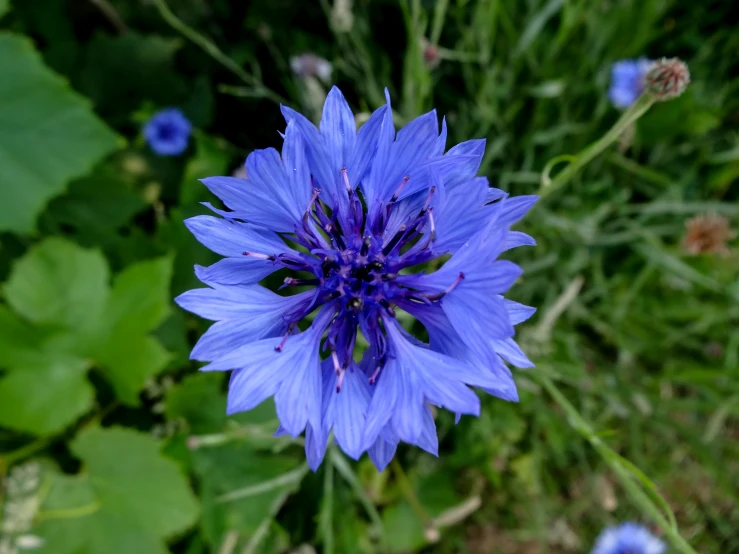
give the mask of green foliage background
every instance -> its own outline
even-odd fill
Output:
[[[274,553],[587,553],[602,527],[626,520],[640,521],[665,538],[674,552],[739,553],[739,254],[688,256],[680,248],[686,219],[713,211],[739,223],[739,20],[731,2],[542,0],[344,0],[305,2],[294,0],[25,0],[0,0],[0,434],[0,549],[20,545],[47,554]],[[484,136],[489,141],[481,171],[497,186],[517,194],[539,192],[542,170],[553,157],[576,153],[603,134],[619,117],[605,97],[611,63],[622,58],[679,56],[689,63],[693,82],[682,98],[655,106],[638,122],[628,149],[612,145],[565,186],[544,198],[521,225],[540,245],[512,256],[526,270],[512,297],[540,309],[521,329],[520,341],[538,367],[514,373],[522,396],[518,405],[487,398],[480,419],[438,415],[440,458],[402,446],[395,464],[379,475],[365,458],[356,464],[332,449],[318,474],[307,471],[299,440],[272,437],[277,421],[271,404],[235,417],[225,417],[225,375],[198,374],[187,353],[208,324],[176,309],[170,298],[197,285],[191,266],[215,261],[181,224],[211,198],[197,178],[233,172],[252,149],[279,145],[280,101],[316,117],[329,83],[292,74],[289,57],[312,51],[333,63],[333,77],[358,113],[380,106],[385,85],[392,92],[398,125],[434,107],[447,118],[451,143]],[[155,109],[179,106],[196,127],[187,152],[176,158],[159,158],[143,144],[140,128]],[[441,64],[431,68],[423,56],[422,36],[439,46]]]

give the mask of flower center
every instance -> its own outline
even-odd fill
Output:
[[[174,125],[168,122],[159,125],[157,129],[157,134],[159,139],[163,141],[169,141],[173,139],[176,134],[176,130]]]
[[[356,191],[349,186],[346,171],[342,170],[347,186],[348,201],[336,202],[337,208],[332,209],[319,198],[320,190],[316,189],[300,225],[289,238],[300,246],[300,250],[273,256],[244,252],[244,255],[266,259],[304,275],[284,278],[284,287],[310,286],[318,288],[316,298],[305,313],[292,314],[287,333],[276,349],[280,351],[300,320],[317,307],[330,303],[335,313],[328,325],[325,346],[330,353],[336,372],[341,376],[352,360],[358,326],[375,350],[378,366],[369,381],[374,382],[386,359],[386,339],[382,321],[383,317],[395,318],[394,301],[418,302],[428,304],[436,303],[465,277],[461,274],[444,293],[426,293],[403,285],[397,276],[402,270],[428,261],[438,256],[430,247],[435,238],[434,210],[431,203],[436,187],[430,189],[425,197],[399,203],[399,196],[410,177],[404,178],[388,204],[366,207]],[[341,388],[341,378],[336,392]]]

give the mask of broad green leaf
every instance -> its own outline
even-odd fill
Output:
[[[123,270],[115,279],[109,301],[105,311],[105,319],[113,324],[113,334],[127,334],[135,332],[143,333],[152,330],[164,320],[170,311],[169,285],[172,273],[172,257],[163,257],[134,264]]]
[[[73,554],[88,553],[90,523],[95,520],[94,515],[101,510],[102,506],[94,493],[88,474],[66,475],[54,468],[45,471],[43,475],[49,489],[42,503],[35,519],[37,523],[33,531],[44,539],[44,544],[38,552],[42,554]]]
[[[4,306],[0,306],[0,368],[8,370],[0,379],[0,425],[17,430],[42,435],[53,434],[60,431],[91,408],[94,401],[94,391],[85,376],[90,363],[78,355],[79,339],[68,331],[55,331],[37,328],[23,321]]]
[[[149,332],[160,323],[169,311],[168,285],[171,271],[171,258],[162,258],[134,264],[121,272],[110,290],[107,262],[99,252],[87,250],[60,238],[50,238],[33,248],[16,263],[5,290],[7,300],[16,313],[0,304],[0,368],[7,372],[0,380],[0,422],[11,428],[43,435],[59,432],[91,408],[94,400],[92,388],[86,378],[87,369],[96,364],[111,383],[118,397],[127,404],[137,404],[139,393],[149,379],[165,368],[171,356]]]
[[[35,531],[46,540],[44,553],[67,554],[82,552],[86,554],[164,554],[168,552],[165,540],[184,531],[195,522],[198,514],[197,502],[189,488],[187,480],[175,463],[160,456],[158,443],[149,436],[135,431],[118,428],[109,429],[91,428],[81,432],[71,444],[72,452],[83,461],[84,473],[76,478],[54,474],[50,492],[39,513],[41,523]]]
[[[68,87],[66,83],[45,67],[29,39],[8,33],[0,33],[0,57],[3,61],[2,76],[0,80],[0,125],[4,131],[0,134],[0,229],[29,234],[34,228],[36,217],[48,201],[63,190],[67,182],[88,172],[95,162],[117,147],[117,136],[94,115],[88,103]]]
[[[4,15],[9,11],[10,7],[9,0],[0,0],[0,18]]]
[[[172,357],[154,338],[141,333],[133,333],[123,334],[111,334],[97,354],[97,360],[103,367],[103,371],[113,386],[118,397],[125,403],[134,405],[138,403],[138,394],[149,379],[162,371]]]
[[[9,368],[36,365],[46,359],[46,354],[38,347],[48,334],[23,321],[5,306],[0,305],[0,368]]]
[[[232,442],[218,447],[199,449],[193,452],[193,461],[195,470],[201,480],[201,499],[203,507],[203,517],[202,524],[205,537],[211,545],[218,546],[227,530],[234,530],[246,536],[251,535],[273,511],[274,503],[284,499],[285,493],[293,491],[298,487],[303,475],[298,469],[299,462],[286,457],[273,455],[262,455],[246,443],[236,443]],[[226,501],[222,496],[273,480],[290,472],[294,472],[295,478],[283,485],[268,488],[263,492],[259,492],[234,500]]]
[[[148,204],[141,193],[137,190],[135,177],[125,170],[125,163],[120,160],[112,160],[103,164],[99,164],[90,175],[72,182],[67,193],[54,199],[43,216],[42,223],[48,223],[46,227],[55,228],[62,227],[75,233],[75,237],[85,244],[94,244],[106,247],[120,238],[116,231],[127,224],[133,216],[147,208]]]
[[[34,369],[19,370],[11,372],[0,379],[0,425],[10,428],[40,435],[49,435],[63,430],[69,422],[73,421],[91,409],[94,402],[94,390],[86,378],[89,362],[74,358],[66,359],[60,356],[49,360],[47,364]]]
[[[164,369],[171,356],[156,340],[146,334],[164,320],[170,310],[169,285],[171,276],[172,258],[164,257],[131,265],[119,274],[114,283],[102,322],[108,330],[107,335],[96,350],[95,358],[103,367],[105,373],[113,385],[119,398],[129,404],[137,404],[137,395],[149,379]]]
[[[5,287],[5,295],[9,304],[19,314],[33,323],[59,326],[70,329],[87,329],[97,324],[107,300],[109,273],[106,261],[101,252],[84,249],[63,239],[51,237],[31,249],[28,254],[17,262]]]
[[[183,381],[171,389],[167,396],[165,406],[165,415],[170,420],[181,418],[185,419],[193,433],[210,433],[222,430],[226,421],[226,397],[222,389],[223,374],[216,372],[204,372],[187,376]]]

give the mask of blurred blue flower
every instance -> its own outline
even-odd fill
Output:
[[[430,405],[444,407],[458,414],[479,415],[480,401],[469,385],[509,401],[518,401],[515,384],[504,360],[518,367],[533,367],[513,339],[515,325],[528,319],[536,310],[501,297],[522,273],[511,261],[495,261],[500,254],[514,247],[536,244],[530,236],[510,229],[536,201],[537,196],[510,197],[476,175],[484,153],[485,140],[469,140],[446,151],[446,121],[439,132],[436,111],[417,117],[396,134],[389,98],[357,132],[354,115],[336,86],[327,96],[319,129],[291,108],[281,108],[287,122],[281,156],[274,148],[253,151],[246,160],[247,179],[213,176],[202,181],[231,211],[204,204],[219,216],[196,216],[185,223],[200,242],[226,258],[209,267],[196,266],[196,276],[209,287],[186,292],[176,299],[181,307],[216,322],[195,345],[191,358],[210,362],[203,371],[232,370],[228,396],[228,413],[252,409],[273,395],[281,424],[276,434],[306,435],[306,454],[312,469],[321,464],[331,430],[339,446],[355,460],[366,450],[380,471],[391,461],[400,440],[437,455],[439,445]],[[404,328],[401,310],[421,321],[428,333],[429,343],[420,342]],[[281,296],[257,284],[278,269],[287,272]],[[451,255],[443,268],[427,275],[416,266]],[[361,356],[355,354],[360,344],[368,345]]]
[[[643,526],[631,522],[627,522],[615,527],[608,527],[599,537],[591,554],[662,554],[666,548],[665,544],[659,539],[652,534]]]
[[[179,109],[169,107],[154,114],[144,127],[144,135],[145,139],[152,149],[159,155],[172,156],[181,154],[187,147],[192,125]]]
[[[644,89],[644,78],[653,61],[644,58],[636,60],[623,60],[613,64],[611,72],[611,84],[607,95],[616,108],[625,108],[629,106],[640,96]]]

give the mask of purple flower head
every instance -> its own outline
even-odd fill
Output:
[[[610,527],[604,530],[598,538],[591,554],[662,554],[666,548],[665,544],[659,539],[652,534],[643,526],[630,522],[625,522],[616,527]]]
[[[331,431],[341,449],[357,460],[365,450],[380,470],[389,463],[400,440],[437,454],[438,444],[431,404],[457,413],[479,415],[480,399],[469,387],[478,387],[509,402],[518,400],[515,384],[504,360],[520,368],[533,366],[513,340],[515,325],[529,318],[535,310],[502,297],[522,272],[513,262],[496,260],[505,250],[535,243],[530,236],[510,229],[536,201],[536,196],[510,197],[476,175],[482,159],[485,140],[467,141],[446,151],[446,124],[439,130],[435,111],[420,116],[396,133],[389,100],[357,131],[353,114],[338,88],[333,87],[326,100],[319,129],[291,108],[282,107],[287,123],[281,155],[275,149],[255,150],[246,160],[247,179],[213,176],[202,181],[231,211],[208,207],[220,217],[197,216],[185,222],[200,242],[226,258],[209,267],[196,267],[196,275],[210,288],[194,289],[176,298],[181,307],[216,322],[195,345],[191,358],[210,362],[203,370],[232,370],[228,399],[229,413],[251,409],[273,396],[281,425],[277,434],[306,435],[306,452],[311,468],[320,466]],[[421,342],[400,325],[405,311],[426,327],[429,343]],[[278,269],[286,273],[281,296],[257,284]],[[426,274],[419,267],[433,261],[437,268],[446,255],[449,261],[437,270]]]
[[[611,72],[611,84],[608,93],[609,98],[615,107],[620,108],[625,108],[631,105],[642,93],[644,89],[644,78],[652,63],[651,60],[643,58],[636,60],[623,60],[613,64]]]
[[[157,154],[167,156],[180,155],[187,147],[192,125],[179,109],[169,107],[154,114],[144,127],[144,136],[146,141]]]

